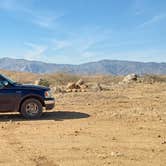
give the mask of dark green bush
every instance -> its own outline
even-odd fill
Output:
[[[40,79],[39,84],[39,85],[49,87],[50,86],[50,82],[46,79]]]

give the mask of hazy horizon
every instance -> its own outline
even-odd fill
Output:
[[[119,59],[121,60],[115,59],[102,59],[90,61],[82,63],[62,63],[48,62],[40,60],[31,60],[24,58],[20,58],[6,57],[1,57],[0,59],[7,59],[20,60],[33,61],[45,63],[52,64],[58,64],[62,65],[60,64],[64,65],[62,64],[67,65],[79,65],[83,64],[96,62],[105,61],[119,61],[126,62],[130,62],[133,63],[131,62],[135,63],[133,62],[138,63],[166,63],[166,62],[162,61],[161,62],[149,61],[137,61],[131,60]]]

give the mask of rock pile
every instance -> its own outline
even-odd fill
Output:
[[[68,83],[66,87],[66,92],[86,92],[86,90],[88,87],[87,83],[86,85],[85,82],[81,79],[76,82]]]
[[[53,94],[54,93],[63,93],[64,91],[62,88],[57,86],[58,87],[52,87],[51,89]]]
[[[122,82],[127,83],[134,82],[132,81],[137,81],[138,77],[138,75],[136,74],[130,74],[126,76],[125,76]]]

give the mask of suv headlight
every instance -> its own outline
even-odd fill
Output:
[[[51,98],[52,96],[52,94],[50,90],[49,91],[45,91],[45,95],[44,93],[45,97],[46,98]]]

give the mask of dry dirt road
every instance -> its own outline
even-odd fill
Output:
[[[106,165],[117,166],[165,166],[166,164],[166,84],[159,84],[139,84],[131,85],[127,88],[118,88],[113,91],[76,93],[60,94],[56,94],[57,102],[56,109],[51,112],[46,112],[40,120],[25,121],[19,114],[0,114],[0,165],[5,166],[7,165],[16,166],[28,165],[33,166],[102,166]]]

